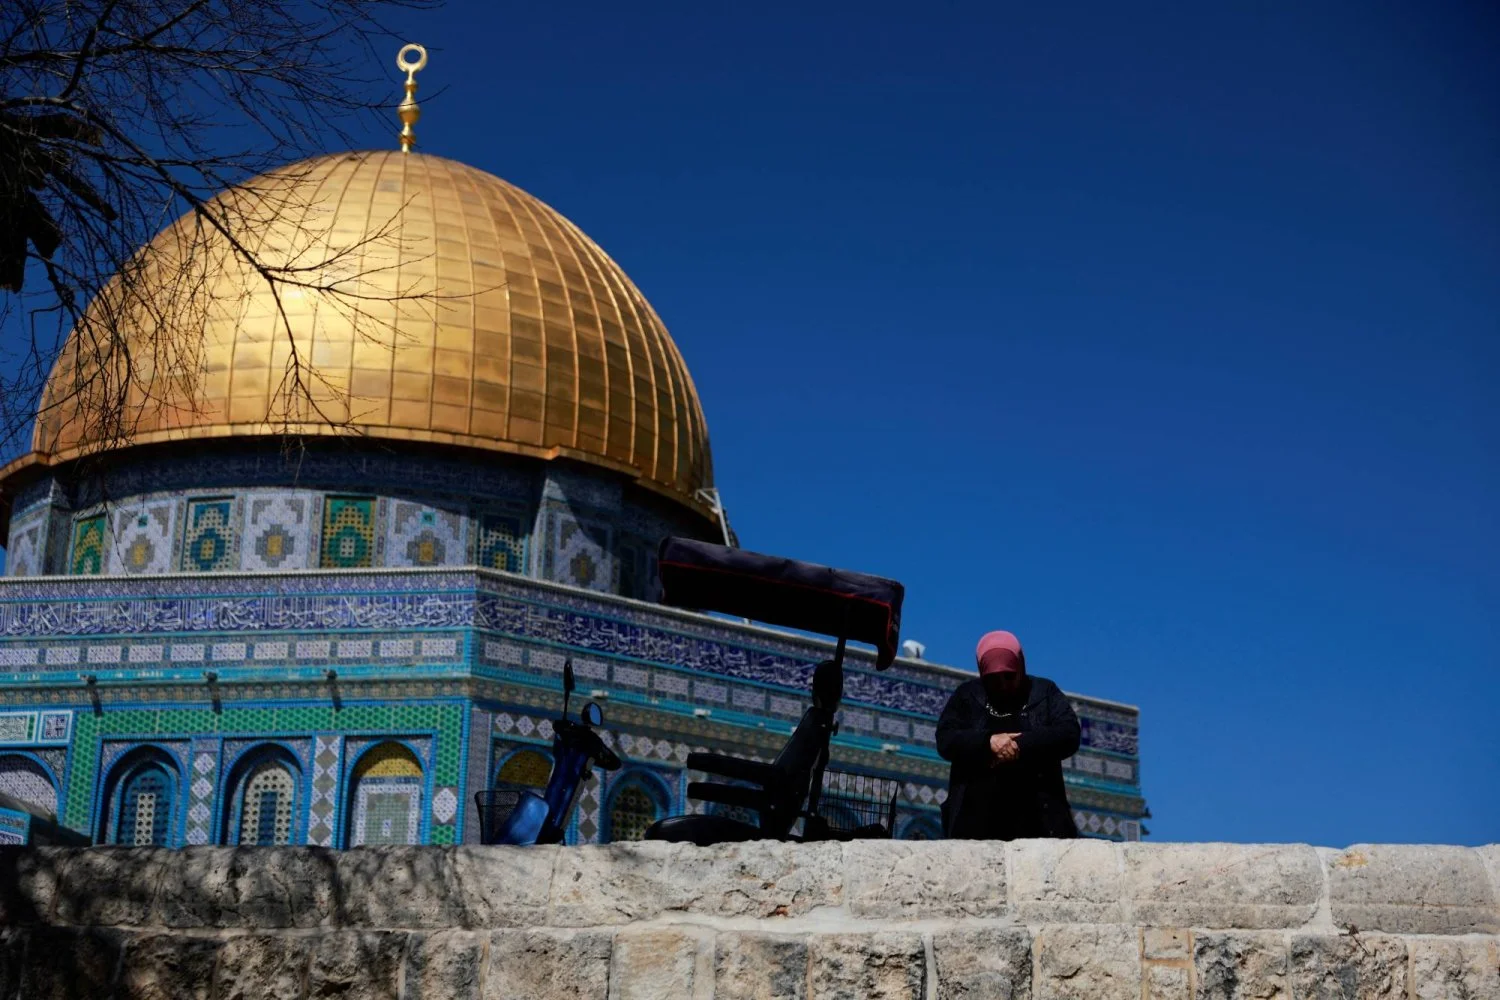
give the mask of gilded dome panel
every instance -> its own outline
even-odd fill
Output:
[[[503,180],[458,162],[423,154],[364,152],[320,157],[260,176],[217,197],[215,217],[227,220],[222,233],[190,214],[161,232],[140,260],[141,277],[101,293],[90,314],[119,324],[130,359],[96,357],[75,333],[61,355],[37,423],[33,449],[53,463],[96,449],[163,441],[287,434],[352,434],[583,460],[635,476],[643,484],[693,504],[697,489],[712,485],[711,458],[702,410],[684,361],[656,313],[618,265],[560,213]],[[235,240],[291,279],[274,286],[235,250]],[[112,418],[104,386],[129,385],[124,419]]]

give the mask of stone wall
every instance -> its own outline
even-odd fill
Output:
[[[0,998],[347,998],[351,1000],[548,1000],[552,998],[781,1000],[785,998],[1034,998],[1038,1000],[1353,1000],[1495,1000],[1500,997],[1500,848],[1362,845],[1340,851],[1297,845],[1143,844],[1038,841],[1012,844],[875,842],[799,846],[763,843],[703,849],[655,843],[572,848],[162,849],[0,850]]]

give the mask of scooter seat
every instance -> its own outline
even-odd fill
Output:
[[[708,846],[719,843],[752,841],[766,839],[766,835],[756,826],[726,817],[710,815],[683,815],[660,819],[645,831],[644,839],[694,844],[698,846]]]

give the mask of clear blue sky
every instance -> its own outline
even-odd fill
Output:
[[[1488,3],[1171,4],[494,4],[452,0],[444,10],[407,19],[409,38],[429,46],[420,148],[490,169],[551,203],[598,240],[642,287],[680,344],[704,401],[721,489],[746,547],[890,575],[908,585],[904,636],[926,642],[929,658],[964,665],[982,631],[1009,627],[1027,643],[1031,668],[1073,690],[1138,704],[1152,839],[1479,842],[1500,840],[1500,286],[1500,13]]]

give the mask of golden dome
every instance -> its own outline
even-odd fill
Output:
[[[526,192],[473,167],[430,155],[378,151],[322,156],[270,172],[217,196],[215,217],[262,260],[287,267],[278,291],[231,249],[231,239],[189,213],[155,238],[128,293],[100,295],[90,312],[116,310],[130,365],[93,358],[75,331],[56,366],[35,428],[33,461],[54,463],[102,448],[167,441],[291,434],[356,434],[378,439],[441,443],[543,458],[567,457],[610,468],[697,507],[696,490],[712,485],[710,450],[701,406],[682,357],[655,312],[620,268],[570,221]],[[128,384],[124,419],[117,424],[100,394]]]

